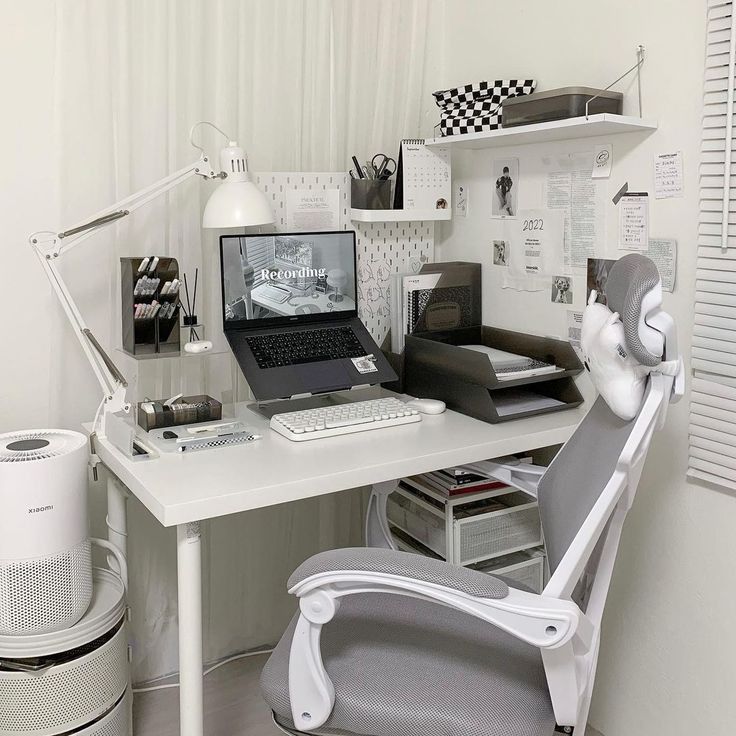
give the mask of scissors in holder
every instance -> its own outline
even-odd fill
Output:
[[[385,180],[391,177],[396,172],[396,161],[392,158],[382,153],[377,153],[371,160],[371,165],[375,173],[375,178]]]

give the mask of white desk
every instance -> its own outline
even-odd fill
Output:
[[[203,736],[201,540],[199,526],[201,520],[345,490],[446,467],[565,442],[584,415],[587,407],[492,425],[449,411],[437,416],[424,416],[421,423],[301,443],[292,442],[270,430],[267,419],[239,404],[234,413],[264,438],[255,443],[190,453],[163,453],[159,459],[136,461],[127,458],[107,441],[97,438],[96,451],[103,464],[135,495],[164,526],[177,526],[181,735]]]
[[[290,289],[292,296],[288,301],[282,302],[275,301],[265,296],[263,285],[259,285],[252,292],[251,296],[253,303],[261,306],[280,315],[287,316],[308,313],[326,313],[330,311],[343,311],[356,309],[355,304],[352,298],[346,296],[339,302],[330,301],[328,294],[317,293],[316,298],[311,295],[305,296],[296,290]]]

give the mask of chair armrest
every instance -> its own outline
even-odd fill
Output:
[[[414,597],[450,607],[488,622],[532,645],[545,649],[566,648],[574,636],[582,648],[589,647],[593,637],[589,622],[574,603],[512,589],[501,581],[481,573],[417,555],[383,549],[355,548],[322,553],[305,562],[289,579],[289,592],[300,598],[300,615],[292,641],[289,665],[289,685],[293,720],[298,730],[307,731],[318,728],[327,721],[334,705],[334,687],[325,670],[320,651],[321,627],[332,619],[339,608],[341,598],[352,594],[389,593]]]
[[[475,468],[479,471],[508,485],[517,488],[537,498],[538,485],[547,468],[517,461],[503,462],[489,460],[471,464],[467,467]],[[505,460],[504,457],[497,460]]]
[[[380,574],[393,577],[410,579],[442,587],[477,598],[505,598],[509,593],[509,587],[505,582],[484,573],[467,568],[448,564],[443,561],[415,554],[381,548],[345,548],[320,553],[307,560],[293,572],[288,582],[289,591],[300,596],[301,584],[317,576],[345,573],[355,580],[355,573]]]

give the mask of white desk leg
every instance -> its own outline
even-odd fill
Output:
[[[178,592],[180,688],[179,692],[180,712],[180,736],[203,736],[203,664],[202,641],[202,587],[200,523],[196,522],[177,526]]]
[[[108,541],[115,545],[127,560],[127,503],[128,491],[110,472],[107,481],[107,513]],[[118,571],[118,567],[114,557],[110,554],[107,561],[113,571]]]

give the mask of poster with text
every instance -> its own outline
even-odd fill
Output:
[[[504,278],[504,287],[528,291],[546,290],[551,287],[553,277],[563,270],[564,260],[563,250],[564,238],[564,215],[560,212],[538,209],[540,210],[522,210],[514,223],[508,223],[508,228],[511,232],[511,245],[506,257],[508,268]]]

